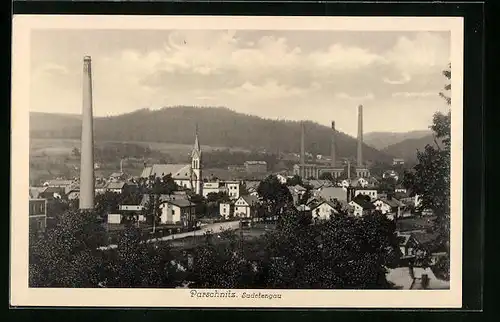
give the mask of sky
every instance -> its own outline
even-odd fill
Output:
[[[31,66],[30,111],[79,114],[81,111],[83,56],[92,55],[94,116],[118,115],[143,108],[157,109],[164,107],[183,105],[198,106],[223,106],[238,112],[272,119],[311,120],[327,126],[334,120],[338,130],[353,135],[357,134],[357,105],[364,105],[364,132],[382,131],[397,132],[428,129],[434,113],[449,109],[438,94],[447,82],[442,73],[450,61],[450,32],[337,31],[191,30],[54,30],[34,30],[31,35]]]

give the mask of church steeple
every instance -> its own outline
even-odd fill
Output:
[[[201,147],[199,142],[198,131],[198,125],[196,122],[195,137],[195,141],[192,153],[191,154],[191,160],[192,176],[193,174],[192,181],[194,190],[196,194],[202,194],[202,168]]]
[[[191,157],[194,158],[196,157],[200,158],[201,156],[201,149],[198,136],[198,125],[196,122],[195,135],[195,141]]]

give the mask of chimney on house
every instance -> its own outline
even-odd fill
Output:
[[[359,104],[358,109],[358,129],[357,156],[357,167],[359,168],[363,168],[363,157],[362,153],[363,137],[363,106]]]
[[[335,125],[335,121],[332,121],[331,124],[332,131],[331,146],[331,163],[332,167],[335,167],[336,165],[336,134]]]
[[[94,209],[94,157],[93,126],[92,95],[92,81],[91,60],[91,56],[85,56],[83,62],[83,71],[82,124],[81,149],[80,185],[80,193],[79,208],[83,210]]]

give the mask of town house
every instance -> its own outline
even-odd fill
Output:
[[[185,199],[177,199],[175,200],[166,200],[160,204],[161,216],[160,216],[162,224],[171,224],[180,225],[184,227],[189,227],[195,224],[196,217],[195,208],[195,204]]]
[[[312,218],[318,220],[329,220],[331,215],[334,214],[339,214],[335,207],[335,203],[331,201],[323,201],[311,207]]]
[[[257,197],[249,195],[245,195],[247,196],[240,196],[240,198],[236,200],[235,205],[235,216],[246,218],[250,218],[254,216],[255,214],[255,207],[259,201]]]

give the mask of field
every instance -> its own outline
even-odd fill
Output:
[[[70,154],[74,147],[80,148],[80,140],[62,139],[30,138],[30,155],[36,156],[39,155],[61,155]],[[115,141],[96,141],[95,143],[96,147],[100,147],[115,143],[124,143],[135,144],[144,147],[148,147],[153,150],[174,156],[187,156],[192,151],[193,145],[189,144],[182,144],[158,142],[149,142],[129,141],[125,142]],[[248,150],[236,148],[215,147],[202,145],[202,151],[226,150],[244,152],[248,152]]]
[[[58,177],[71,178],[79,175],[79,166],[80,158],[72,154],[74,148],[80,149],[80,140],[61,139],[30,138],[30,180],[31,184],[37,184],[41,181]],[[145,161],[149,163],[162,163],[166,162],[179,163],[189,162],[189,156],[194,145],[156,142],[136,142],[96,141],[95,145],[97,149],[101,149],[112,148],[118,145],[131,144],[143,148],[148,148],[152,152],[147,156],[145,156]],[[102,163],[100,168],[96,170],[96,177],[107,177],[113,172],[119,171],[120,167],[120,157],[118,156],[113,160],[113,153],[111,159]],[[143,163],[139,160],[129,160],[123,164],[124,171],[134,176],[140,175],[143,168]],[[225,169],[206,169],[205,174],[227,179],[234,175]],[[228,149],[220,147],[202,146],[203,151],[225,150],[247,152],[249,152],[243,149]]]

